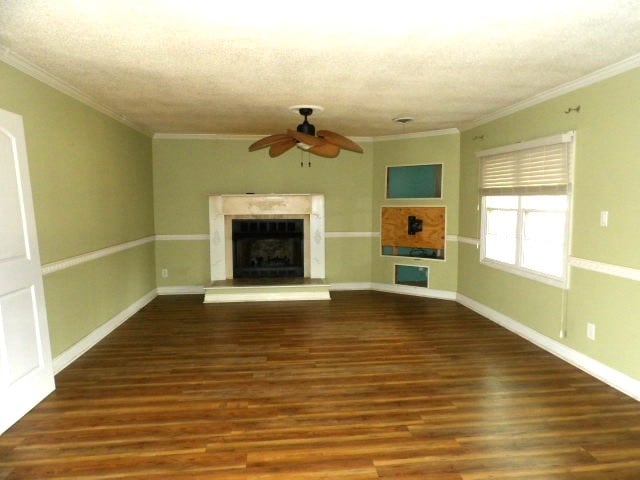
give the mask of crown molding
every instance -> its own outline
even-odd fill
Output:
[[[361,143],[368,142],[370,143],[375,141],[375,137],[367,136],[348,136],[348,138],[356,142]]]
[[[198,134],[176,133],[157,133],[153,135],[153,139],[164,140],[254,140],[258,140],[270,134],[258,135],[232,134]],[[372,142],[411,139],[454,134],[458,134],[461,132],[456,128],[440,130],[381,136],[347,136],[352,140],[358,142]]]
[[[165,140],[169,139],[182,140],[258,140],[270,134],[257,135],[237,134],[214,134],[216,133],[204,134],[172,133],[154,133],[153,139]],[[428,137],[444,135],[459,134],[460,130],[456,128],[411,133],[380,136],[347,136],[352,140],[358,142],[372,142],[411,139]]]
[[[445,129],[411,133],[401,134],[388,135],[373,137],[372,138],[374,142],[379,142],[397,140],[413,139],[437,136],[446,135],[459,134],[460,130],[457,128],[448,128],[450,129]]]
[[[58,78],[44,69],[33,64],[19,55],[13,52],[4,45],[0,44],[0,60],[28,75],[65,94],[101,113],[147,136],[151,136],[151,132],[145,128],[131,121],[125,116],[103,105],[77,88]]]
[[[213,133],[207,134],[170,133],[169,133],[155,133],[152,139],[165,140],[232,140],[255,141],[272,134],[253,135],[245,134],[217,134]],[[374,137],[353,137],[349,136],[350,139],[357,142],[371,142],[375,140]]]
[[[171,133],[153,133],[153,139],[164,140],[235,140],[256,141],[270,134],[260,135],[238,134],[217,134],[213,133],[205,134],[172,133]]]
[[[634,69],[640,67],[640,54],[636,54],[626,59],[593,72],[576,80],[564,84],[507,107],[498,110],[490,114],[481,117],[467,124],[460,129],[466,131],[525,109],[576,90]]]

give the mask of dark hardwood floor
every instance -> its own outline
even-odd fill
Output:
[[[371,292],[333,292],[333,301],[202,305],[201,296],[159,297],[57,377],[57,390],[0,438],[0,479],[213,479],[217,480],[300,479],[555,480],[640,480],[640,404],[454,302]]]

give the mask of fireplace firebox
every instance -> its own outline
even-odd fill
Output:
[[[297,277],[304,277],[304,223],[302,219],[232,219],[233,268],[233,278]]]

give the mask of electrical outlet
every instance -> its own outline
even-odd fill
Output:
[[[587,338],[589,338],[591,340],[595,340],[596,332],[596,327],[594,323],[587,323]]]
[[[608,225],[608,211],[601,211],[600,214],[600,226],[603,227],[607,227]]]
[[[169,274],[168,269],[164,268],[161,270],[161,274],[162,278],[168,278]]]

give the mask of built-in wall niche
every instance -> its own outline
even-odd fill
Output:
[[[384,206],[381,210],[381,255],[386,256],[407,257],[445,260],[446,207],[442,206]]]
[[[387,166],[386,185],[386,199],[442,198],[442,182],[443,164],[420,164],[413,165]]]
[[[395,284],[408,286],[428,288],[429,278],[429,268],[425,266],[410,265],[402,264],[395,264],[394,275],[394,280]]]

